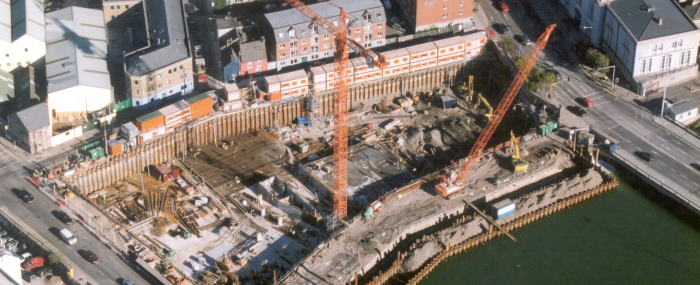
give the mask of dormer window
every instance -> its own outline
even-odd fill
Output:
[[[290,28],[288,32],[290,38],[296,38],[296,32],[294,28]]]
[[[365,21],[370,21],[372,20],[372,16],[371,12],[367,11],[366,10],[363,14],[363,17]]]

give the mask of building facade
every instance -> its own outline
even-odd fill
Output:
[[[237,27],[231,30],[219,39],[223,75],[226,82],[235,81],[239,76],[243,76],[264,73],[268,71],[268,65],[266,49],[264,38],[261,37],[256,26],[250,27]]]
[[[471,27],[474,7],[473,0],[426,0],[422,1],[410,0],[397,0],[407,21],[416,32],[454,25],[462,25],[467,27]]]
[[[601,49],[611,60],[611,65],[616,66],[616,72],[630,82],[630,88],[643,96],[647,89],[657,88],[667,83],[671,85],[683,82],[697,77],[697,56],[700,34],[697,27],[676,2],[663,0],[648,0],[644,2],[637,0],[616,0],[607,4],[602,18],[601,39]],[[664,77],[669,74],[668,80]]]
[[[11,9],[11,5],[9,1],[0,1],[0,69],[10,72],[12,69],[12,34]]]
[[[189,94],[194,90],[191,53],[187,45],[185,28],[183,20],[182,7],[179,1],[157,0],[143,0],[148,30],[148,44],[145,48],[126,54],[124,60],[124,69],[126,80],[126,87],[127,97],[131,99],[132,107],[138,109],[148,109],[159,105],[166,101],[170,101],[181,96]]]
[[[332,57],[335,49],[334,36],[327,30],[312,21],[294,8],[266,14],[267,24],[268,48],[272,53],[274,58],[269,59],[270,63],[268,69],[280,70],[309,61]],[[340,6],[348,13],[351,28],[348,29],[348,38],[353,40],[367,47],[376,47],[385,45],[386,26],[386,17],[384,8],[379,0],[336,0],[309,5],[308,7],[331,22],[337,24]]]
[[[605,10],[605,5],[615,0],[560,0],[569,13],[570,16],[574,19],[574,23],[580,28],[589,39],[591,44],[597,48],[600,48],[600,42],[602,17]]]
[[[70,7],[54,11],[46,14],[46,35],[47,43],[46,66],[48,99],[47,100],[52,119],[60,121],[87,120],[87,115],[102,111],[105,115],[112,112],[107,110],[112,102],[112,91],[109,73],[107,69],[107,48],[102,11],[79,7]],[[73,32],[66,34],[66,29]]]
[[[25,67],[43,57],[46,53],[45,29],[44,12],[44,3],[40,0],[19,0],[11,2],[12,51],[10,55],[12,59],[11,65],[11,69],[21,66]]]

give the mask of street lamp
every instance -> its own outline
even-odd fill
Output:
[[[613,65],[611,66],[600,68],[597,69],[598,71],[606,69],[613,68],[613,72],[611,80],[611,88],[615,89],[613,81],[615,77],[615,65]]]
[[[668,75],[670,68],[667,68],[667,70],[665,78],[665,85],[664,89],[663,98],[661,104],[661,112],[660,117],[663,117],[664,115],[665,100],[667,91],[668,79]]]

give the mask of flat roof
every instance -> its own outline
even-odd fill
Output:
[[[276,76],[279,78],[280,82],[284,82],[302,78],[307,78],[308,76],[304,70],[302,69],[296,71],[280,74]]]
[[[180,100],[170,105],[164,107],[158,110],[159,112],[165,116],[168,116],[172,114],[183,110],[187,108],[189,108],[189,104],[184,100]]]
[[[383,55],[388,59],[394,59],[410,55],[408,51],[404,48],[398,48],[400,49],[391,50],[379,53]]]
[[[435,44],[432,42],[427,42],[429,43],[425,43],[417,45],[406,47],[406,49],[411,55],[424,52],[431,50],[433,50],[437,48]]]
[[[162,116],[162,112],[161,114],[160,111],[154,111],[152,112],[151,112],[142,116],[138,117],[136,120],[143,123],[155,118]]]
[[[438,48],[447,47],[457,45],[466,41],[464,41],[465,39],[461,36],[454,36],[456,37],[445,38],[447,39],[438,40],[433,42]]]

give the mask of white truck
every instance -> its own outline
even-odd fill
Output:
[[[70,245],[76,244],[77,243],[77,239],[68,229],[64,229],[59,232],[61,237],[64,241]]]

